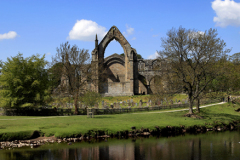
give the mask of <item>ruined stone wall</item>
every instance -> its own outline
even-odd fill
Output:
[[[109,83],[105,83],[104,86],[105,93],[102,93],[102,95],[107,96],[129,96],[133,94],[129,92],[130,84],[130,82],[107,82]]]
[[[96,35],[95,43],[95,47],[92,53],[92,65],[99,69],[100,68],[106,69],[107,72],[106,75],[107,78],[101,78],[105,77],[98,72],[96,72],[98,81],[95,86],[99,86],[100,87],[95,87],[98,92],[105,96],[135,95],[144,93],[147,94],[151,93],[150,84],[151,78],[157,73],[153,70],[155,64],[154,63],[155,60],[137,60],[137,53],[136,49],[132,48],[127,40],[119,30],[116,26],[112,26],[99,44],[98,45],[98,40]],[[105,50],[109,43],[114,39],[120,43],[123,48],[124,52],[124,57],[117,54],[114,54],[108,57],[104,57]]]
[[[115,63],[113,64],[107,68],[108,80],[107,79],[108,83],[113,82],[125,82],[125,67],[122,65],[118,63]]]
[[[147,94],[147,89],[145,85],[139,80],[139,94]]]

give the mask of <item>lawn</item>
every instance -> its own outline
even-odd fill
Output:
[[[2,134],[6,136],[9,134],[17,133],[26,134],[31,134],[35,130],[41,131],[46,136],[66,137],[73,136],[86,133],[90,130],[103,130],[108,132],[108,134],[112,133],[116,133],[119,131],[131,130],[131,127],[135,126],[137,129],[144,128],[154,129],[155,126],[163,127],[170,126],[175,126],[179,127],[180,125],[189,126],[197,125],[210,127],[216,125],[216,124],[227,123],[237,120],[240,120],[240,113],[233,111],[240,107],[239,105],[234,105],[226,103],[227,104],[218,105],[205,108],[201,109],[201,113],[199,115],[204,117],[204,119],[198,119],[183,117],[184,114],[188,112],[188,111],[175,112],[171,113],[155,113],[147,114],[150,112],[146,112],[146,114],[131,114],[102,115],[96,116],[93,118],[87,118],[87,116],[76,116],[54,117],[44,117],[46,118],[39,117],[7,116],[0,116],[0,138]]]

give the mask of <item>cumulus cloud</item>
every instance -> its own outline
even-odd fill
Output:
[[[216,1],[212,2],[212,8],[216,13],[216,17],[213,18],[213,21],[216,22],[216,26],[225,27],[229,25],[236,26],[240,26],[240,3],[238,3],[232,0],[223,0],[225,1],[219,0],[214,0]]]
[[[199,32],[191,32],[187,35],[192,38],[197,38],[201,35],[204,35],[206,33],[202,31],[197,31]]]
[[[95,39],[96,34],[98,35],[98,39],[100,40],[105,36],[107,32],[105,27],[99,25],[95,22],[90,20],[81,19],[83,20],[77,20],[77,21],[70,32],[69,31],[69,36],[66,38],[72,40],[90,41],[94,41]]]
[[[134,32],[134,28],[130,27],[127,23],[126,25],[126,32],[123,32],[124,36],[126,37],[133,34]]]
[[[8,33],[0,34],[0,40],[5,39],[12,39],[16,38],[17,34],[15,31],[9,31]]]
[[[158,56],[158,52],[156,51],[155,53],[149,56],[148,55],[148,59],[156,59]]]

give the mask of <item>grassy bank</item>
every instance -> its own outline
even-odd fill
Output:
[[[108,132],[108,134],[112,133],[114,134],[120,131],[131,130],[131,127],[135,126],[137,129],[144,128],[154,129],[156,125],[162,128],[168,126],[173,126],[178,127],[183,125],[186,127],[195,125],[200,126],[212,127],[216,125],[220,125],[223,123],[227,124],[233,121],[240,120],[240,113],[233,111],[240,107],[239,105],[234,105],[226,103],[221,105],[213,106],[201,109],[201,113],[199,115],[204,117],[204,119],[198,119],[186,117],[182,116],[188,112],[188,111],[175,112],[171,113],[155,113],[147,114],[150,112],[146,112],[146,114],[131,114],[109,115],[100,115],[93,118],[87,118],[87,116],[80,116],[58,117],[25,117],[13,116],[9,117],[5,116],[0,116],[0,140],[9,140],[8,136],[15,135],[17,138],[19,133],[25,133],[29,136],[20,136],[19,139],[24,138],[25,139],[30,136],[35,130],[40,131],[46,136],[50,136],[54,135],[57,137],[74,137],[78,135],[88,133],[89,130],[103,130]]]

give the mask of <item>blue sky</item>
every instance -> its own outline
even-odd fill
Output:
[[[169,0],[165,1],[161,0],[150,0],[146,1],[138,0],[84,0],[86,1],[76,0],[7,0],[0,0],[0,60],[6,61],[7,57],[16,56],[18,52],[22,53],[25,58],[37,53],[41,55],[46,54],[46,60],[51,61],[51,57],[56,54],[56,48],[67,41],[71,44],[75,44],[81,49],[83,48],[88,49],[90,54],[94,47],[95,34],[97,33],[100,41],[109,29],[114,25],[124,34],[126,38],[133,48],[146,59],[149,58],[155,58],[156,51],[161,49],[161,37],[165,37],[167,32],[173,27],[177,28],[181,26],[188,29],[195,29],[200,31],[204,31],[213,28],[217,29],[220,37],[226,42],[228,48],[232,48],[230,55],[235,53],[240,52],[240,0],[181,0]],[[122,54],[123,50],[118,42],[112,41],[108,46],[105,53],[105,57],[115,53]]]

